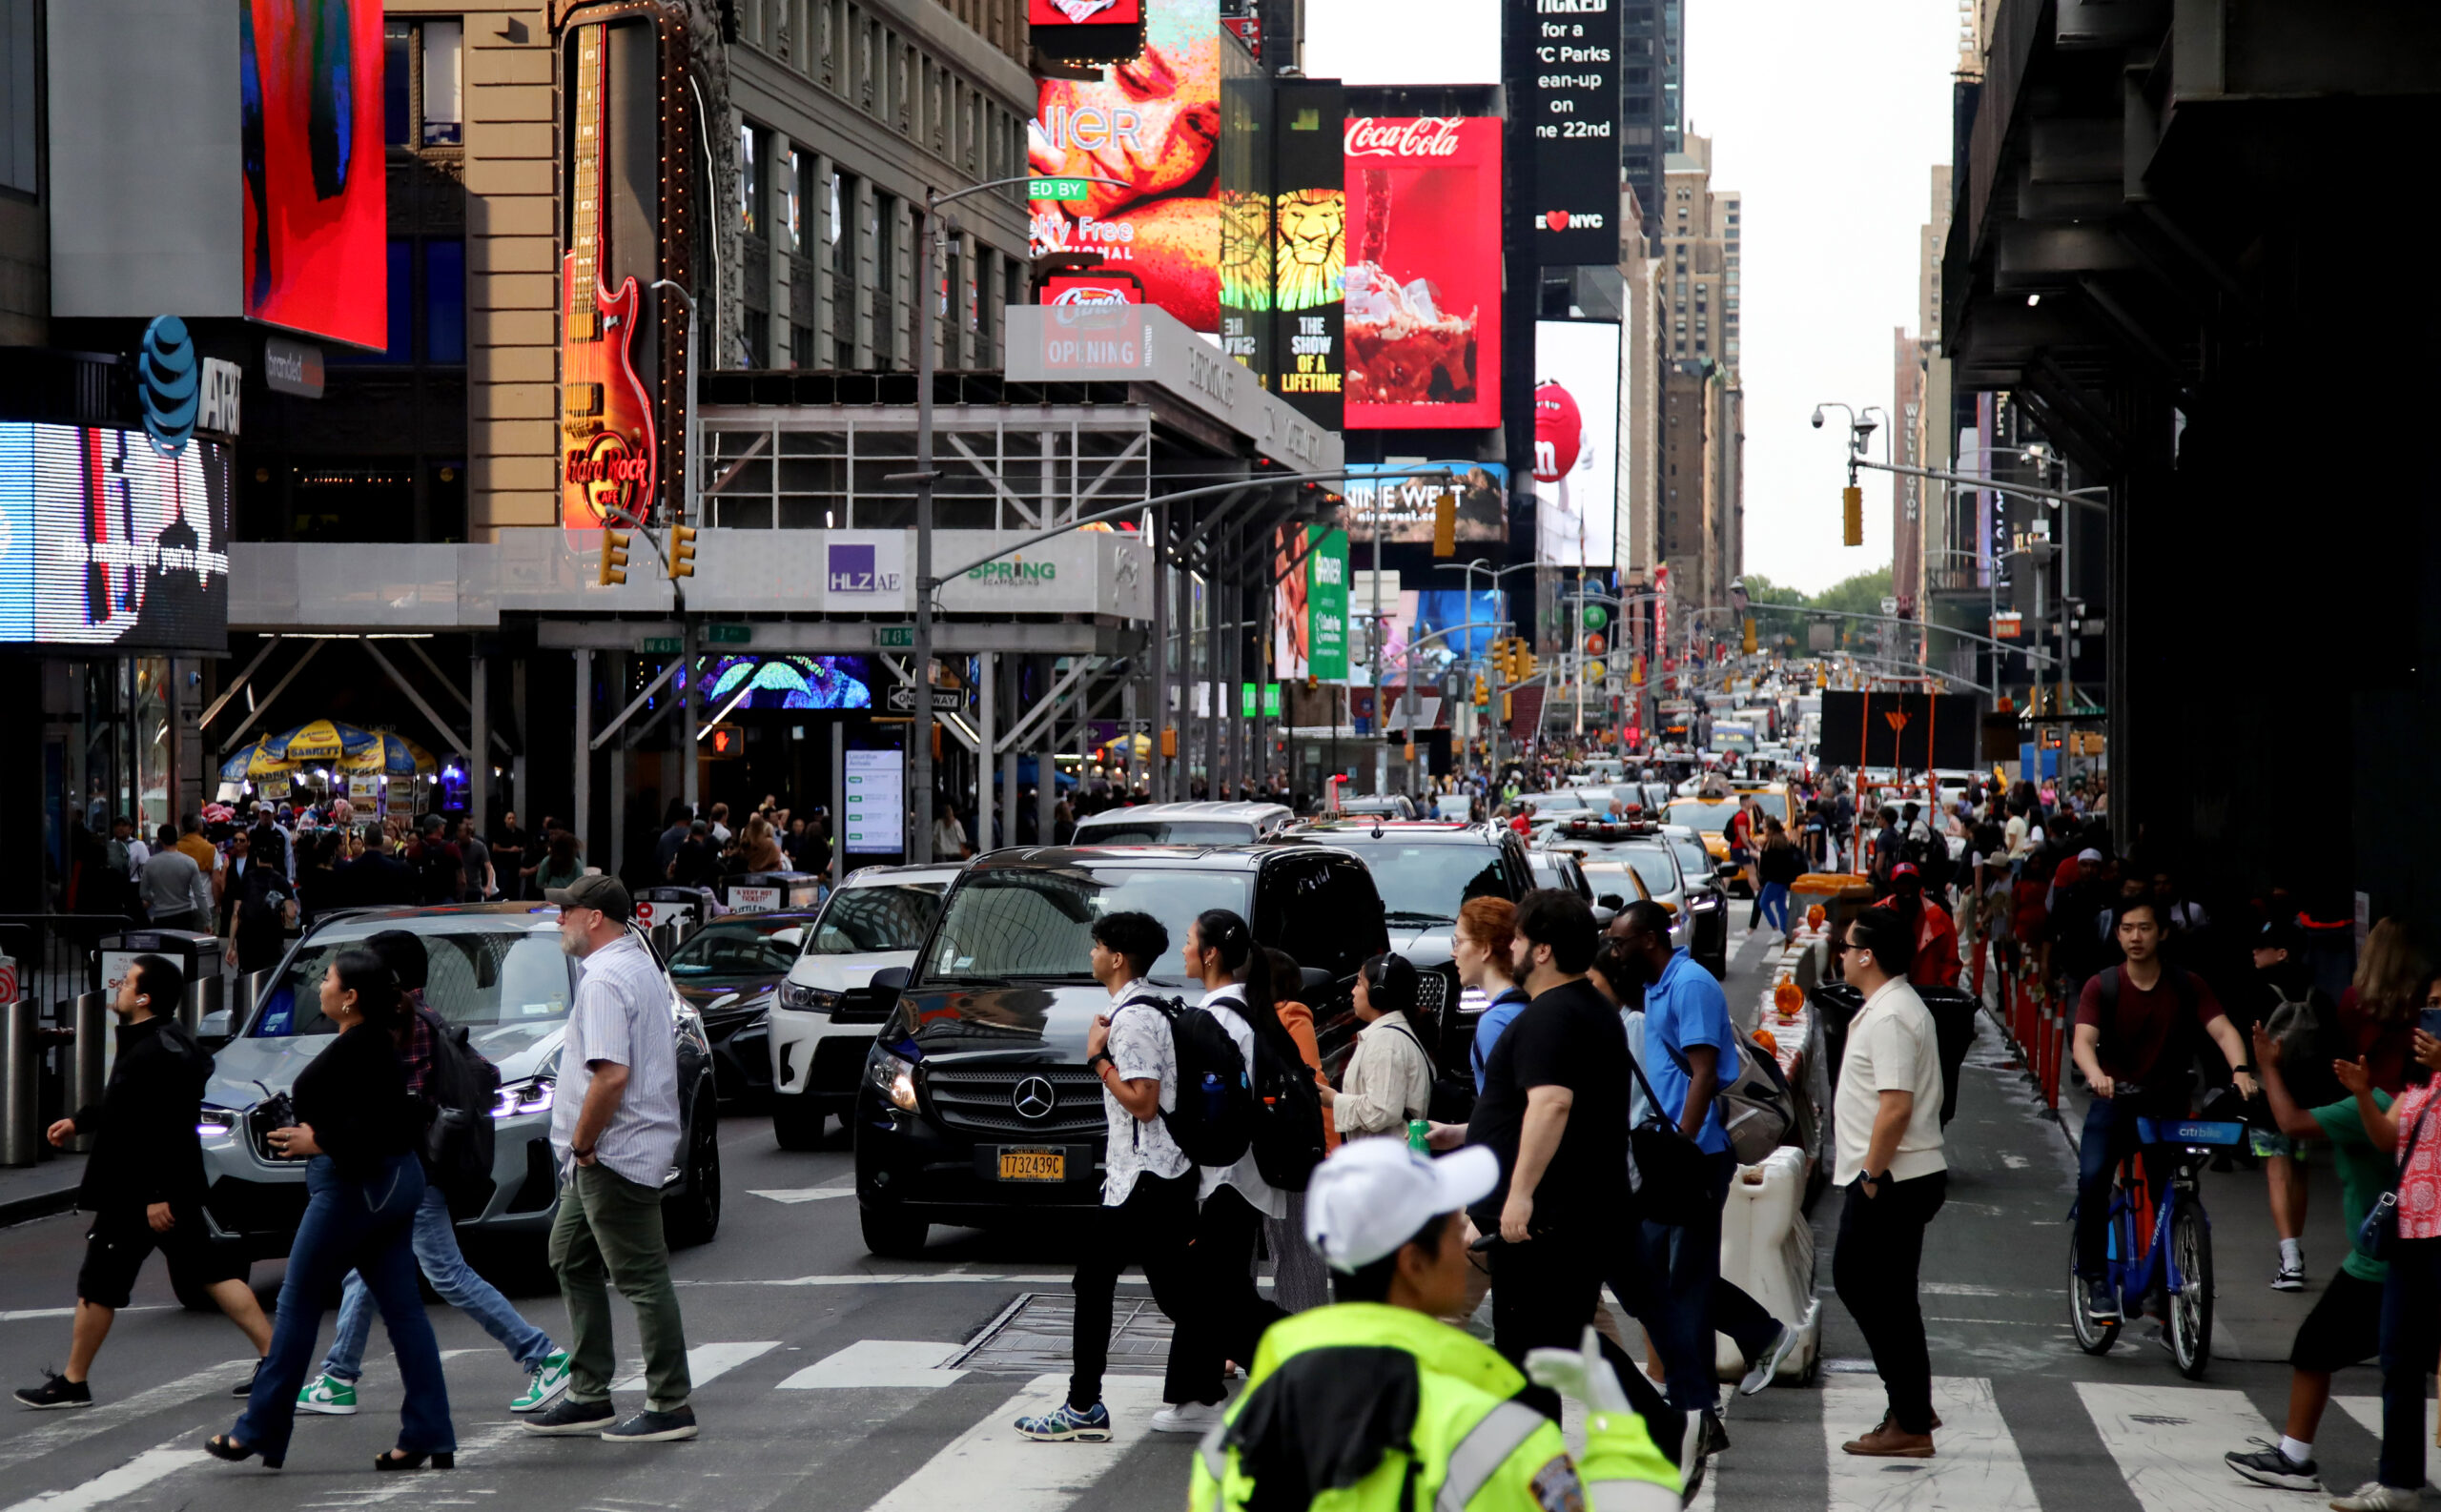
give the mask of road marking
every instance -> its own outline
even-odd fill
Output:
[[[2008,1152],[2002,1152],[2000,1157],[2005,1166],[2012,1171],[2028,1169],[2032,1162],[2024,1155]]]
[[[0,1468],[27,1461],[109,1431],[130,1420],[208,1395],[217,1396],[226,1392],[240,1371],[253,1368],[254,1359],[227,1361],[127,1398],[66,1414],[68,1420],[34,1428],[0,1444]]]
[[[2294,1512],[2300,1505],[2297,1493],[2253,1484],[2227,1469],[2223,1458],[2228,1451],[2246,1448],[2248,1438],[2278,1438],[2243,1392],[2237,1390],[2159,1385],[2139,1386],[2081,1382],[2076,1388],[2097,1430],[2144,1512]]]
[[[729,1371],[779,1347],[778,1340],[706,1343],[690,1348],[687,1353],[687,1365],[691,1387],[699,1388]],[[639,1371],[613,1381],[613,1391],[629,1391],[645,1389],[647,1383],[646,1377]]]
[[[1922,1294],[1959,1297],[1994,1297],[2010,1295],[2020,1295],[1997,1287],[1976,1283],[1953,1282],[1921,1282],[1918,1289]]]
[[[2382,1400],[2378,1397],[2354,1396],[2336,1399],[2335,1404],[2378,1440],[2382,1437]],[[2426,1422],[2427,1441],[2434,1441],[2434,1435],[2441,1434],[2441,1400],[2427,1400],[2426,1404]]]
[[[963,1378],[965,1371],[940,1368],[959,1352],[959,1345],[929,1341],[864,1339],[782,1379],[778,1389],[932,1389],[952,1384]]]
[[[1975,1508],[1979,1512],[2038,1512],[2041,1505],[1985,1378],[1935,1377],[1932,1401],[1944,1425],[1937,1434],[1937,1457],[1922,1461],[1850,1456],[1839,1446],[1879,1421],[1887,1408],[1887,1395],[1879,1379],[1841,1375],[1824,1380],[1822,1419],[1829,1461],[1829,1508],[1885,1512],[1929,1512],[1938,1508]]]
[[[79,1485],[62,1490],[43,1493],[13,1503],[5,1512],[90,1512],[132,1494],[181,1469],[207,1461],[210,1457],[196,1448],[177,1446],[185,1441],[181,1439],[139,1454],[133,1459]]]
[[[874,1502],[869,1512],[938,1512],[942,1507],[989,1506],[995,1512],[1062,1512],[1121,1461],[1130,1446],[1146,1436],[1150,1418],[1159,1405],[1159,1379],[1113,1376],[1105,1379],[1103,1400],[1113,1419],[1114,1440],[1104,1443],[1039,1443],[1022,1438],[1012,1425],[1015,1418],[1029,1411],[1045,1411],[1061,1400],[1068,1383],[1063,1376],[1044,1375],[1028,1383],[935,1455],[923,1467]]]
[[[974,1284],[1069,1286],[1075,1278],[1071,1272],[1038,1274],[982,1272],[941,1272],[933,1273],[856,1273],[779,1278],[678,1279],[673,1282],[678,1287],[850,1287],[872,1285]],[[1118,1285],[1142,1286],[1149,1284],[1140,1274],[1119,1277]],[[1258,1289],[1269,1290],[1274,1284],[1274,1277],[1267,1275],[1255,1278]]]
[[[854,1186],[840,1187],[761,1190],[749,1190],[749,1195],[790,1205],[854,1195]]]
[[[73,1306],[0,1311],[0,1323],[19,1321],[72,1318],[75,1311]],[[173,1310],[175,1304],[147,1304],[117,1309],[118,1314],[137,1313]]]

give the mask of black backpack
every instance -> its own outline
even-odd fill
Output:
[[[1161,1012],[1169,1024],[1179,1067],[1176,1106],[1160,1115],[1174,1141],[1195,1166],[1230,1167],[1245,1154],[1253,1139],[1255,1100],[1248,1070],[1228,1030],[1211,1013],[1175,999],[1138,1000]]]
[[[1323,1114],[1312,1069],[1298,1055],[1284,1053],[1259,1032],[1255,1037],[1253,1120],[1250,1142],[1259,1174],[1272,1186],[1283,1192],[1303,1192],[1314,1170],[1327,1154],[1323,1134]]]
[[[480,1212],[491,1194],[496,1134],[491,1114],[501,1079],[498,1068],[472,1049],[467,1029],[443,1023],[434,1027],[432,1066],[423,1093],[433,1110],[421,1151],[428,1179],[441,1187],[458,1216],[470,1216]]]

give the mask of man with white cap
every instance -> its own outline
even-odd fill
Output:
[[[1586,1454],[1572,1461],[1555,1422],[1513,1399],[1528,1379],[1487,1345],[1437,1319],[1460,1306],[1466,1290],[1467,1228],[1462,1210],[1490,1194],[1499,1179],[1498,1157],[1479,1145],[1435,1160],[1394,1140],[1350,1140],[1315,1171],[1305,1197],[1305,1235],[1331,1271],[1336,1303],[1276,1321],[1261,1338],[1245,1391],[1200,1445],[1191,1478],[1190,1511],[1308,1506],[1328,1493],[1347,1512],[1400,1512],[1422,1505],[1476,1512],[1667,1512],[1682,1503],[1680,1478],[1633,1411],[1589,1327],[1581,1350],[1537,1349],[1526,1360],[1534,1380],[1586,1404]]]

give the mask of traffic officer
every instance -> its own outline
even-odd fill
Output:
[[[1313,1506],[1327,1497],[1336,1512],[1402,1512],[1421,1506],[1492,1512],[1672,1512],[1682,1502],[1681,1479],[1650,1436],[1588,1330],[1583,1350],[1534,1350],[1527,1359],[1537,1382],[1586,1403],[1586,1454],[1579,1465],[1550,1418],[1514,1400],[1528,1379],[1487,1345],[1437,1320],[1464,1303],[1469,1232],[1462,1210],[1488,1195],[1498,1180],[1497,1156],[1478,1146],[1435,1160],[1394,1139],[1350,1140],[1315,1171],[1305,1199],[1305,1234],[1332,1272],[1336,1303],[1274,1322],[1258,1346],[1246,1390],[1201,1443],[1191,1478],[1190,1512]]]

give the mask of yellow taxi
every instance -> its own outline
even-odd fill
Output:
[[[1707,852],[1716,867],[1731,860],[1728,828],[1731,817],[1736,812],[1745,794],[1752,793],[1756,797],[1760,817],[1779,819],[1794,840],[1798,830],[1795,798],[1785,784],[1733,781],[1731,796],[1719,797],[1692,796],[1673,799],[1667,808],[1666,823],[1692,827],[1700,834]]]

